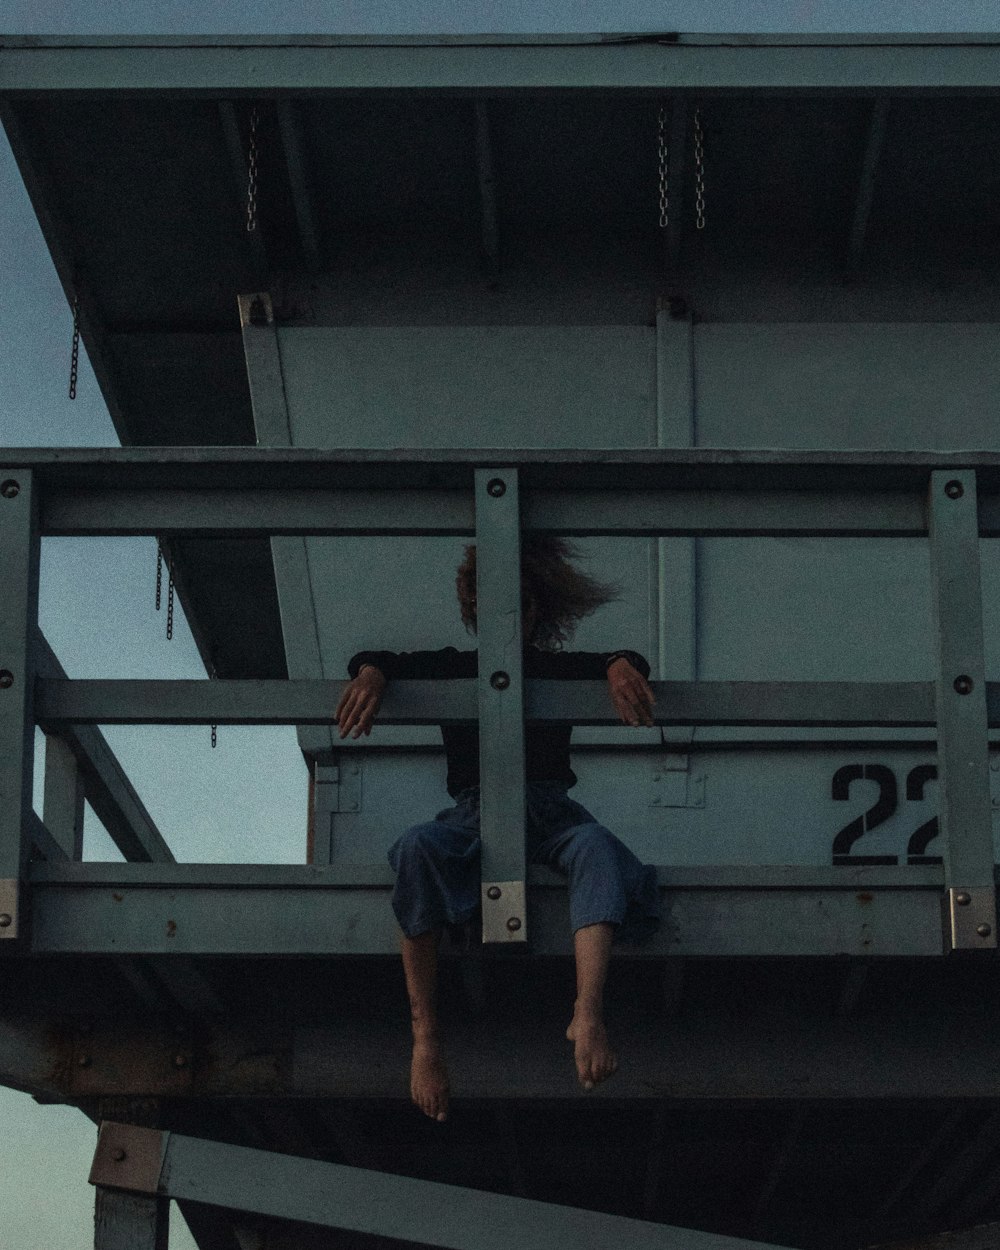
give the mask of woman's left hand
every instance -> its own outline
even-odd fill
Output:
[[[607,668],[607,677],[612,701],[623,723],[633,726],[653,726],[652,708],[656,700],[649,683],[625,657],[619,657]]]

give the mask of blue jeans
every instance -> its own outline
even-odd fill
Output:
[[[649,938],[659,926],[659,895],[654,867],[643,865],[636,856],[579,804],[568,797],[562,784],[538,781],[527,786],[527,856],[530,862],[549,866],[568,879],[572,931],[604,921],[616,926],[616,939],[634,942]],[[445,925],[463,925],[474,917],[480,907],[480,819],[478,787],[460,793],[454,807],[440,812],[434,820],[409,828],[392,847],[387,858],[397,874],[392,904],[400,927],[409,938]]]

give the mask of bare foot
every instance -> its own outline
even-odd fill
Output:
[[[414,1103],[429,1117],[442,1123],[447,1117],[450,1090],[447,1071],[436,1037],[414,1040],[411,1067],[411,1096]]]
[[[609,1077],[618,1069],[617,1057],[609,1042],[604,1022],[599,1017],[574,1015],[566,1034],[567,1038],[574,1042],[575,1062],[580,1083],[588,1090]]]

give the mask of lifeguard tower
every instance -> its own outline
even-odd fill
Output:
[[[849,1250],[878,1243],[974,1250],[997,1244],[1000,1215],[1000,1065],[993,811],[1000,802],[1000,630],[998,379],[1000,46],[988,37],[790,39],[651,37],[424,39],[4,39],[0,54],[2,117],[123,446],[0,453],[0,1080],[104,1122],[94,1163],[98,1250],[157,1250],[176,1198],[201,1250],[424,1245],[470,1250],[627,1246],[698,1250]],[[659,872],[665,922],[653,945],[617,956],[608,999],[622,1070],[592,1095],[578,1089],[561,1038],[572,997],[564,884],[523,861],[524,717],[573,723],[582,800]],[[301,866],[177,864],[97,727],[127,723],[296,724],[312,782]],[[447,1125],[427,1123],[407,1102],[408,1033],[384,851],[405,824],[445,804],[439,723],[478,719],[482,730],[483,930],[452,946],[440,991],[456,1102]],[[41,536],[157,535],[213,682],[69,680],[36,625]],[[570,535],[623,596],[580,630],[579,646],[644,651],[656,676],[657,727],[624,730],[599,685],[522,681],[517,573],[522,534]],[[341,743],[329,724],[352,652],[463,644],[451,583],[467,541],[479,549],[479,681],[392,686],[373,737]],[[84,795],[128,862],[80,862]],[[32,813],[34,725],[47,733],[44,813]]]

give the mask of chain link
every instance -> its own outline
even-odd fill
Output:
[[[701,109],[696,109],[694,116],[695,179],[696,227],[700,230],[705,229],[705,195],[704,172],[704,136],[701,121]]]
[[[172,567],[168,559],[168,589],[167,612],[166,637],[168,641],[172,640],[173,634],[175,591]]]
[[[669,151],[667,137],[667,110],[665,105],[661,105],[658,114],[658,161],[659,183],[659,226],[662,230],[669,226]]]
[[[259,106],[255,103],[251,111],[248,159],[247,206],[246,215],[246,229],[248,233],[252,233],[256,230],[257,220],[258,147],[257,135],[259,120]]]
[[[217,724],[213,723],[211,726],[211,747],[213,750],[217,748]],[[218,680],[218,673],[214,662],[210,662],[209,671],[209,678],[213,681]]]
[[[163,555],[162,547],[157,540],[157,560],[156,573],[155,596],[155,609],[158,613],[161,609],[162,591]]]
[[[73,321],[71,355],[69,387],[69,400],[75,400],[77,393],[80,333],[79,324],[79,297],[75,296],[73,303]]]

